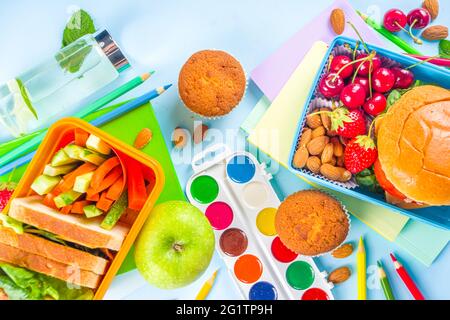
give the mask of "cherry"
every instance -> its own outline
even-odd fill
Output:
[[[349,57],[342,55],[333,58],[331,63],[330,66],[330,72],[335,72],[336,74],[339,70],[343,69],[342,70],[339,75],[344,79],[348,78],[349,77],[353,74],[354,69],[353,64],[349,65],[352,61]],[[348,65],[347,67],[344,66]]]
[[[372,68],[370,71],[370,61],[365,61],[357,63],[356,69],[358,70],[358,75],[365,76],[367,76],[381,67],[381,61],[379,57],[375,55],[372,59]],[[362,59],[368,57],[368,54],[360,54],[357,56],[357,60]]]
[[[328,73],[328,74],[324,76],[321,80],[319,84],[319,91],[327,98],[332,98],[338,96],[341,92],[344,87],[344,81],[341,76],[336,74],[337,73]]]
[[[367,95],[366,91],[362,85],[356,83],[352,83],[343,88],[342,93],[341,91],[340,99],[344,105],[350,109],[355,109],[363,105]]]
[[[429,25],[431,21],[431,16],[429,12],[426,9],[422,8],[417,8],[410,11],[407,16],[407,21],[411,28],[414,29],[422,29]]]
[[[383,112],[386,108],[387,104],[387,100],[385,96],[383,94],[379,93],[374,93],[372,97],[367,100],[363,107],[366,113],[373,116],[377,116]]]
[[[385,13],[384,18],[383,24],[386,29],[391,32],[399,32],[399,31],[404,29],[407,23],[407,17],[404,12],[398,9],[391,9]]]
[[[374,90],[378,92],[383,93],[387,92],[392,89],[395,83],[396,79],[395,75],[394,74],[390,69],[384,68],[379,68],[379,69],[375,71],[373,77],[372,82],[372,86]]]
[[[365,90],[367,94],[368,95],[370,91],[369,82],[368,78],[360,77],[356,77],[353,82],[353,83],[358,84],[360,84]]]
[[[396,80],[395,81],[394,88],[402,89],[406,89],[410,87],[413,83],[415,79],[414,75],[410,70],[404,69],[397,67],[395,67],[390,70],[394,73],[394,75]]]

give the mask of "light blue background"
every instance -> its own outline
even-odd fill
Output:
[[[74,6],[79,6],[90,12],[95,19],[96,25],[107,27],[126,53],[135,67],[119,81],[124,81],[147,70],[155,69],[157,72],[151,80],[123,99],[129,98],[157,86],[169,83],[176,84],[179,70],[184,61],[195,51],[207,48],[223,49],[235,55],[249,72],[312,18],[332,2],[326,0],[304,1],[291,0],[279,1],[256,0],[210,1],[202,0],[140,1],[136,0],[120,1],[103,0],[99,1],[47,0],[0,1],[0,81],[4,81],[51,55],[59,49],[63,27]],[[408,299],[412,298],[396,275],[388,258],[388,252],[395,251],[400,256],[426,297],[437,299],[450,299],[450,249],[446,249],[431,267],[427,268],[354,218],[349,239],[355,244],[361,234],[365,237],[368,255],[368,265],[374,265],[377,259],[383,259],[397,298]],[[210,295],[214,299],[235,299],[240,298],[217,255],[208,270],[199,281],[186,288],[172,291],[164,291],[153,288],[146,284],[136,271],[116,278],[106,298],[143,299],[192,299],[202,284],[217,268],[221,267],[218,279]],[[153,103],[166,140],[170,146],[170,134],[175,127],[182,126],[192,130],[194,118],[184,109],[179,101],[176,86]],[[250,82],[245,100],[231,115],[221,120],[207,122],[211,127],[223,130],[232,128],[237,129],[261,96],[261,92]],[[304,184],[285,170],[281,168],[275,177],[274,186],[282,197],[302,188]],[[364,12],[383,14],[392,5],[392,1],[370,0],[351,0],[354,6]],[[350,280],[334,289],[336,299],[354,299],[356,295],[356,278],[353,274]],[[355,271],[355,255],[341,261],[327,257],[316,259],[321,268],[329,270],[342,265],[348,265]],[[377,277],[369,274],[368,299],[384,299],[383,294],[378,285]],[[180,181],[184,185],[192,172],[187,164],[176,165]],[[441,0],[441,15],[439,19],[442,23],[450,21],[450,3]],[[407,11],[420,4],[421,0],[395,1],[397,6]],[[424,51],[431,55],[437,54],[436,45],[426,45]]]

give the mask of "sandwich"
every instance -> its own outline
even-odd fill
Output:
[[[126,238],[155,181],[154,174],[134,160],[115,151],[100,139],[81,130],[77,129],[70,133],[65,145],[58,146],[49,163],[45,165],[40,175],[29,182],[21,182],[8,205],[0,216],[0,300],[43,299],[92,299]]]
[[[391,203],[407,209],[421,208],[427,206],[450,206],[450,91],[440,87],[427,85],[417,87],[407,92],[394,104],[390,108],[387,113],[377,124],[378,159],[374,166],[376,176],[379,183],[386,193],[386,199]]]

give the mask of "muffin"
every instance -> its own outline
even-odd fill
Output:
[[[243,97],[246,89],[246,78],[245,73],[240,63],[233,57],[224,51],[210,50],[204,50],[193,54],[183,66],[179,75],[179,95],[186,107],[196,114],[209,118],[215,118],[223,116],[231,112],[239,103]]]
[[[347,213],[339,201],[328,195],[320,191],[314,190],[305,190],[293,194],[286,198],[279,208],[277,212],[275,224],[277,232],[281,240],[288,248],[297,253],[308,256],[314,256],[329,252],[340,246],[346,238],[349,231],[350,224]]]

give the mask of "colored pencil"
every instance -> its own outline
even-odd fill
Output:
[[[450,68],[450,59],[435,57],[432,58],[433,59],[426,61],[428,62],[438,66],[446,67]],[[431,57],[412,54],[405,54],[412,57],[423,61],[431,58]]]
[[[389,280],[384,269],[381,261],[379,260],[377,261],[379,277],[380,281],[386,300],[395,300],[389,281]]]
[[[196,300],[205,300],[209,294],[212,289],[214,284],[219,270],[216,270],[212,276],[205,282],[200,290],[197,295],[195,299]]]
[[[393,253],[391,253],[390,256],[393,262],[396,271],[416,301],[417,300],[425,300],[425,298],[416,285],[401,263],[397,260]]]
[[[158,97],[168,89],[172,85],[166,85],[166,86],[155,89],[146,94],[128,102],[120,106],[104,115],[101,116],[94,120],[90,121],[91,125],[100,126],[119,117],[124,114],[137,108],[154,99]],[[30,162],[36,152],[34,151],[23,156],[15,160],[0,168],[0,176],[10,172],[15,168],[23,165]]]
[[[366,300],[366,255],[364,243],[362,236],[361,235],[357,252],[357,280],[358,296],[358,300]]]
[[[412,54],[422,55],[419,50],[416,49],[410,45],[410,44],[393,33],[392,33],[386,29],[381,25],[366,15],[361,12],[357,10],[357,12],[364,21],[372,28],[388,40],[407,53]]]
[[[131,90],[135,88],[147,80],[154,72],[149,72],[135,78],[99,99],[84,108],[75,114],[74,117],[81,118],[103,107]],[[48,129],[43,129],[36,135],[29,140],[19,145],[11,151],[0,157],[0,168],[11,162],[15,160],[21,156],[30,152],[37,149],[37,148],[45,136]]]

